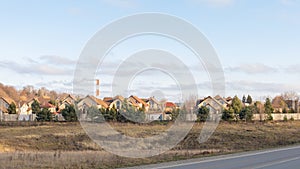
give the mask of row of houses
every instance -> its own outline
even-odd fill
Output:
[[[81,118],[86,118],[88,108],[93,106],[99,108],[110,109],[114,108],[120,110],[125,99],[124,97],[120,96],[110,97],[106,97],[102,99],[89,95],[81,99],[68,94],[53,100],[46,96],[40,97],[36,97],[25,100],[23,100],[18,103],[11,99],[10,98],[0,97],[0,121],[31,121],[35,120],[36,115],[32,111],[32,105],[34,101],[38,102],[41,108],[45,108],[49,110],[56,118],[62,119],[61,111],[68,105],[75,105],[81,114]],[[146,119],[157,120],[166,120],[170,119],[170,115],[171,111],[177,108],[178,106],[172,102],[168,102],[162,103],[157,100],[153,97],[142,99],[133,95],[126,99],[128,103],[137,109],[142,109],[146,114]],[[17,115],[7,113],[9,105],[13,103],[17,106],[16,107]]]
[[[179,106],[174,103],[170,102],[161,102],[159,101],[153,97],[143,99],[133,95],[125,99],[124,97],[120,96],[110,97],[106,97],[102,99],[104,100],[89,95],[79,101],[78,100],[77,107],[78,109],[82,114],[81,118],[86,118],[88,108],[92,106],[96,106],[99,110],[100,108],[109,109],[115,108],[117,111],[121,109],[122,105],[125,101],[132,106],[137,109],[142,109],[145,113],[147,121],[148,120],[170,120],[171,118],[170,113]]]
[[[23,100],[18,103],[11,99],[10,98],[0,97],[0,120],[5,121],[11,121],[15,120],[24,121],[31,121],[35,120],[36,115],[32,113],[32,105],[35,99],[39,103],[41,108],[45,108],[49,110],[56,118],[63,120],[63,117],[61,115],[61,111],[68,105],[75,105],[81,114],[81,118],[86,118],[88,108],[94,106],[98,108],[110,109],[115,108],[116,110],[120,110],[125,100],[132,106],[138,109],[142,109],[146,115],[146,119],[151,120],[171,120],[171,115],[172,111],[180,108],[180,103],[166,102],[158,101],[155,97],[145,98],[140,98],[136,96],[132,95],[127,98],[121,96],[109,97],[105,97],[102,99],[89,95],[83,98],[79,98],[69,94],[66,94],[59,97],[55,100],[50,100],[50,97],[45,96],[41,97],[36,97],[25,100]],[[210,109],[213,114],[221,114],[223,109],[228,109],[232,102],[232,98],[230,97],[225,98],[218,95],[214,97],[210,96],[197,100],[195,106],[192,108],[195,109],[202,107],[200,106],[204,106]],[[272,101],[272,105],[274,109],[274,113],[281,113],[285,111],[293,110],[295,113],[299,111],[299,101],[284,100],[282,96],[276,96]],[[9,115],[6,113],[8,108],[11,103],[15,103],[17,107],[17,115]],[[196,116],[194,115],[187,118],[191,120],[195,120]],[[249,104],[245,102],[245,106],[249,106]]]
[[[17,103],[13,100],[9,98],[5,97],[0,97],[0,121],[32,121],[36,120],[36,116],[32,111],[32,104],[36,101],[38,102],[41,108],[45,108],[49,110],[53,115],[55,117],[63,120],[61,115],[60,113],[66,106],[67,105],[73,105],[76,103],[77,99],[73,96],[69,94],[66,94],[61,97],[59,97],[55,100],[51,100],[50,97],[45,96],[37,97],[30,98],[25,100],[25,99],[22,100]],[[13,102],[16,106],[16,113],[18,114],[8,114],[8,109],[10,104],[12,104]]]

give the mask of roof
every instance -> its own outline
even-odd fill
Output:
[[[203,102],[208,99],[211,99],[215,102],[220,106],[223,107],[223,106],[219,101],[214,98],[210,96],[209,96],[205,98],[197,101],[197,106]]]
[[[118,95],[113,98],[114,100],[118,99],[122,101],[124,100],[124,97],[123,97],[119,95]]]
[[[72,100],[76,100],[76,97],[70,94],[67,95],[62,99],[65,100],[68,98],[71,98]]]
[[[141,99],[136,96],[133,95],[129,97],[132,98],[138,103],[140,103],[144,105],[145,106],[147,106],[147,104]],[[133,104],[134,106],[134,103]]]
[[[228,102],[234,99],[232,98],[230,96],[226,98],[227,103]]]
[[[47,103],[42,104],[41,107],[44,108],[55,108],[55,106],[47,102]]]
[[[107,102],[111,102],[109,103],[113,102],[113,98],[111,97],[105,97],[104,96],[103,101]]]
[[[9,104],[14,103],[16,102],[12,99],[8,97],[1,97],[1,99],[5,101],[5,102]]]
[[[272,107],[275,108],[282,108],[283,107],[285,103],[283,97],[281,96],[276,96],[272,101]]]
[[[165,105],[167,107],[177,107],[175,106],[177,105],[172,102],[166,102]]]
[[[95,97],[96,96],[91,96],[90,95],[86,96],[89,97],[99,105],[104,106],[102,107],[107,108],[108,107],[107,103],[102,100]]]
[[[218,95],[214,97],[216,100],[223,100],[227,105],[228,103],[228,101],[224,98],[219,95]]]

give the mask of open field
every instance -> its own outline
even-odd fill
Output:
[[[0,168],[111,168],[161,162],[189,158],[231,153],[290,145],[300,143],[300,121],[290,121],[292,122],[264,123],[257,122],[255,123],[220,123],[216,131],[210,139],[205,144],[199,144],[196,139],[199,135],[202,125],[201,123],[197,123],[187,137],[177,146],[173,149],[161,155],[149,158],[135,159],[121,157],[105,152],[87,136],[81,127],[78,123],[36,123],[28,124],[24,123],[18,124],[8,123],[0,125]],[[127,135],[135,137],[144,137],[156,134],[167,129],[171,124],[140,125],[130,124],[122,124],[114,123],[114,128]]]

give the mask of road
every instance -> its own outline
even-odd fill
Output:
[[[229,155],[213,157],[196,159],[181,161],[144,166],[134,167],[130,169],[139,169],[137,168],[150,169],[154,168],[157,169],[300,169],[300,146],[296,146],[294,147],[290,147],[263,151],[259,151],[244,153]]]

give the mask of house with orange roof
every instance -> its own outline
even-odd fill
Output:
[[[58,98],[56,101],[58,105],[59,110],[61,110],[65,109],[67,105],[72,106],[70,105],[75,105],[76,101],[77,101],[76,97],[72,96],[74,95],[68,94],[66,95],[61,99]]]
[[[0,110],[2,113],[6,113],[8,108],[11,103],[15,103],[16,102],[12,99],[8,97],[0,97]]]
[[[106,98],[103,99],[103,101],[105,101],[108,105],[110,109],[114,107],[115,108],[118,110],[120,110],[122,106],[122,104],[125,100],[125,98],[121,96],[117,95],[119,96],[115,96],[115,97],[110,99]]]
[[[147,99],[141,99],[149,106],[149,110],[147,111],[152,112],[157,112],[157,111],[161,112],[163,111],[163,107],[161,103],[157,100],[156,101],[155,97],[151,97]]]
[[[87,112],[89,108],[94,106],[95,107],[98,109],[104,108],[104,109],[108,108],[108,107],[107,103],[100,99],[94,96],[89,95],[79,101],[77,104],[77,107],[80,113],[80,119],[86,119],[87,115]]]
[[[149,105],[141,99],[139,97],[132,95],[128,98],[128,100],[133,106],[137,108],[144,109],[146,113],[148,111],[149,107]]]

